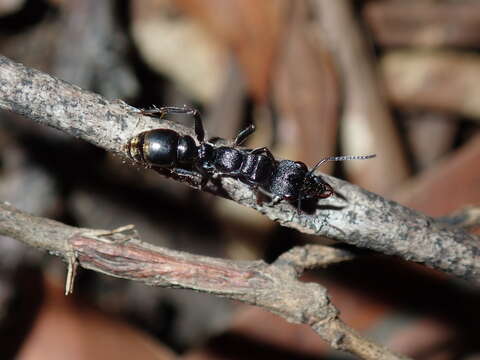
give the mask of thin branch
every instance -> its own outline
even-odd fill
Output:
[[[338,195],[319,201],[319,207],[314,214],[299,213],[292,205],[283,202],[275,206],[258,205],[254,194],[248,186],[236,180],[228,178],[222,178],[223,194],[240,204],[256,209],[277,222],[305,233],[321,235],[360,247],[367,248],[386,254],[395,255],[405,259],[418,262],[474,282],[480,282],[480,240],[462,229],[450,227],[429,217],[334,177],[322,175],[333,187]],[[86,91],[41,72],[31,69],[0,56],[0,109],[6,109],[26,116],[44,125],[51,126],[126,158],[125,145],[130,138],[142,131],[162,127],[172,129],[184,134],[193,135],[192,130],[172,121],[162,121],[141,115],[138,110],[120,101],[109,101],[96,94]],[[216,187],[210,184],[206,190],[218,194]],[[176,178],[187,183],[188,179]],[[175,178],[166,171],[165,175]],[[194,183],[188,182],[191,186],[199,185]]]
[[[111,231],[76,228],[54,221],[33,216],[22,212],[5,203],[0,203],[0,234],[13,237],[31,246],[47,250],[69,262],[69,275],[67,279],[67,292],[71,290],[76,265],[112,276],[142,282],[148,285],[196,290],[259,306],[283,317],[290,322],[307,324],[334,348],[350,352],[365,359],[406,359],[361,337],[338,318],[338,311],[330,301],[326,289],[318,284],[299,282],[296,277],[299,269],[313,266],[316,258],[322,264],[345,258],[346,254],[343,250],[326,249],[321,246],[310,246],[303,249],[295,248],[289,253],[283,255],[284,260],[289,258],[296,260],[279,262],[269,265],[261,261],[235,261],[201,256],[154,246],[141,241],[131,226]]]
[[[471,228],[480,226],[480,206],[468,206],[448,216],[442,217],[437,219],[437,220],[449,225],[465,228]]]
[[[297,276],[300,276],[304,270],[314,268],[323,267],[327,267],[328,265],[350,260],[354,258],[354,256],[351,252],[322,245],[306,245],[292,248],[287,252],[278,257],[274,264],[279,266],[286,265],[296,270]]]

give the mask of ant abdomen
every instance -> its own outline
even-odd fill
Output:
[[[145,131],[134,137],[127,143],[127,153],[132,160],[151,166],[171,168],[178,164],[187,164],[193,162],[197,155],[197,147],[193,138],[187,135],[184,136],[170,129],[154,129],[156,130]]]

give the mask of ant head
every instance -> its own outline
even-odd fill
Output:
[[[314,172],[323,164],[329,161],[363,160],[368,159],[375,157],[377,155],[373,154],[372,155],[350,156],[336,156],[324,158],[319,161],[306,175],[303,182],[301,192],[301,198],[317,198],[327,198],[333,195],[334,191],[332,187],[327,183],[319,176],[314,175]]]
[[[301,193],[303,198],[327,198],[333,195],[334,191],[332,187],[327,183],[319,176],[317,176],[312,173],[308,173],[305,177],[304,181],[302,185]]]

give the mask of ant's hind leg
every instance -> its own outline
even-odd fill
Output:
[[[200,113],[197,109],[189,106],[177,107],[171,106],[157,108],[155,105],[153,109],[141,110],[142,115],[157,117],[162,119],[165,116],[169,114],[183,114],[190,115],[194,117],[194,129],[197,139],[200,143],[204,143],[205,133],[203,123]]]
[[[187,113],[191,115],[194,117],[194,129],[197,141],[200,143],[204,143],[205,139],[205,132],[202,119],[200,113],[197,109],[191,108],[187,108],[191,111]]]
[[[140,113],[145,116],[155,117],[162,118],[166,113],[161,111],[159,108],[154,105],[153,108],[149,109],[140,109]]]
[[[200,184],[199,189],[203,191],[210,180],[211,180],[212,176],[200,166],[195,166],[195,168],[201,176],[201,180]]]
[[[154,105],[152,109],[142,109],[141,112],[143,115],[162,118],[166,115],[171,114],[183,114],[195,116],[199,113],[197,109],[187,106],[180,107],[172,106],[158,107]]]
[[[255,126],[254,124],[250,124],[244,129],[240,131],[234,140],[233,145],[234,147],[239,146],[252,134],[253,134],[255,130]]]
[[[194,129],[196,137],[199,143],[203,143],[205,138],[205,132],[202,119],[199,110],[189,106],[185,106],[181,107],[164,107],[163,109],[172,113],[180,113],[190,115],[194,117]]]

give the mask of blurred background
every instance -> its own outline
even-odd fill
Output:
[[[116,0],[0,0],[0,54],[112,99],[121,99],[139,108],[166,105],[191,105],[201,109],[209,135],[231,139],[248,122],[254,122],[258,130],[249,140],[247,147],[268,146],[277,157],[304,161],[311,166],[323,156],[377,154],[377,159],[330,164],[320,170],[340,177],[432,216],[444,216],[480,203],[480,1],[452,0],[357,0]],[[334,352],[307,326],[294,325],[260,309],[189,291],[154,288],[81,270],[73,296],[63,296],[65,266],[60,260],[31,249],[14,240],[0,238],[0,357],[24,359],[265,359],[349,359],[347,355]],[[282,227],[257,213],[220,198],[207,195],[128,164],[91,145],[11,113],[0,113],[0,198],[25,211],[81,227],[108,229],[134,223],[144,240],[161,246],[225,258],[270,261],[291,247],[309,242],[331,243],[328,239],[309,237]],[[466,284],[429,269],[377,254],[361,252],[354,261],[307,273],[304,281],[318,281],[327,287],[345,322],[370,338],[417,359],[480,359],[480,293]],[[178,116],[170,120],[192,124],[192,118]]]

